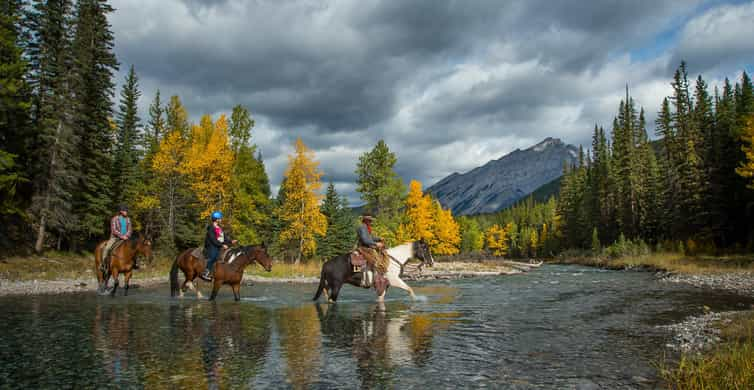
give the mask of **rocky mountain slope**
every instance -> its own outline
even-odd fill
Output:
[[[559,139],[547,138],[541,142],[525,150],[518,149],[498,159],[494,160],[463,174],[453,173],[427,189],[444,207],[450,207],[455,215],[469,215],[494,212],[509,206],[544,185],[551,182],[561,176],[564,162],[575,163],[578,157],[578,148],[564,143]]]

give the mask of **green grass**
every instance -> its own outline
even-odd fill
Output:
[[[747,271],[754,271],[754,255],[706,256],[688,256],[683,254],[671,252],[658,252],[645,255],[635,256],[625,256],[617,258],[586,256],[579,256],[567,257],[559,259],[560,263],[592,266],[621,269],[625,268],[646,267],[673,272],[689,274],[704,274]]]
[[[702,356],[694,355],[683,355],[677,368],[660,370],[668,387],[675,389],[754,389],[754,312],[748,312],[738,316],[730,324],[722,326],[721,334],[725,342],[715,350]]]
[[[271,272],[267,272],[261,267],[256,264],[252,267],[247,268],[247,272],[252,275],[268,278],[288,278],[311,277],[319,277],[321,270],[322,263],[318,261],[313,261],[303,262],[297,265],[295,264],[277,261],[273,261]]]
[[[88,278],[95,278],[93,255],[89,253],[73,254],[75,253],[49,251],[42,255],[19,257],[12,257],[0,260],[0,279],[14,281],[41,280],[58,280]],[[273,260],[272,272],[267,272],[255,263],[246,269],[247,273],[261,277],[272,278],[318,277],[321,269],[321,263],[317,261],[304,262],[298,265]],[[155,255],[152,262],[140,261],[141,269],[135,272],[134,277],[139,278],[167,277],[174,258],[170,256]]]

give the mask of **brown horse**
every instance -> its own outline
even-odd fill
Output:
[[[228,250],[223,256],[223,260],[215,263],[213,286],[210,300],[214,300],[221,286],[226,283],[232,287],[236,301],[240,301],[240,285],[245,267],[255,261],[261,265],[267,272],[271,271],[272,261],[267,253],[264,245],[244,246]],[[201,292],[193,283],[197,276],[204,272],[207,262],[192,255],[194,248],[184,251],[176,257],[170,272],[171,297],[178,295],[182,297],[187,288],[196,291],[198,299],[202,297]],[[185,280],[179,289],[178,283],[178,269],[183,272]]]
[[[110,263],[109,272],[104,275],[99,266],[102,264],[103,247],[107,241],[100,242],[95,249],[95,272],[98,278],[100,292],[105,293],[108,281],[112,277],[114,281],[114,285],[110,293],[113,298],[119,285],[119,274],[124,274],[124,279],[125,287],[124,296],[128,295],[129,286],[134,264],[134,260],[137,255],[141,255],[152,261],[152,247],[151,242],[138,232],[133,234],[131,238],[121,244],[110,253]]]

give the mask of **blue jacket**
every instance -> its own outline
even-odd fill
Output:
[[[361,224],[358,229],[357,233],[359,241],[359,245],[365,247],[376,247],[378,241],[379,243],[382,239],[369,233],[369,230],[366,224]]]

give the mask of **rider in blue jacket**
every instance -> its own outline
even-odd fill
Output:
[[[205,251],[208,259],[205,271],[200,277],[205,280],[210,281],[213,279],[215,262],[219,256],[221,249],[228,249],[228,246],[237,243],[237,240],[231,240],[223,230],[221,225],[223,216],[220,211],[216,211],[211,214],[212,223],[208,225],[205,240]]]

